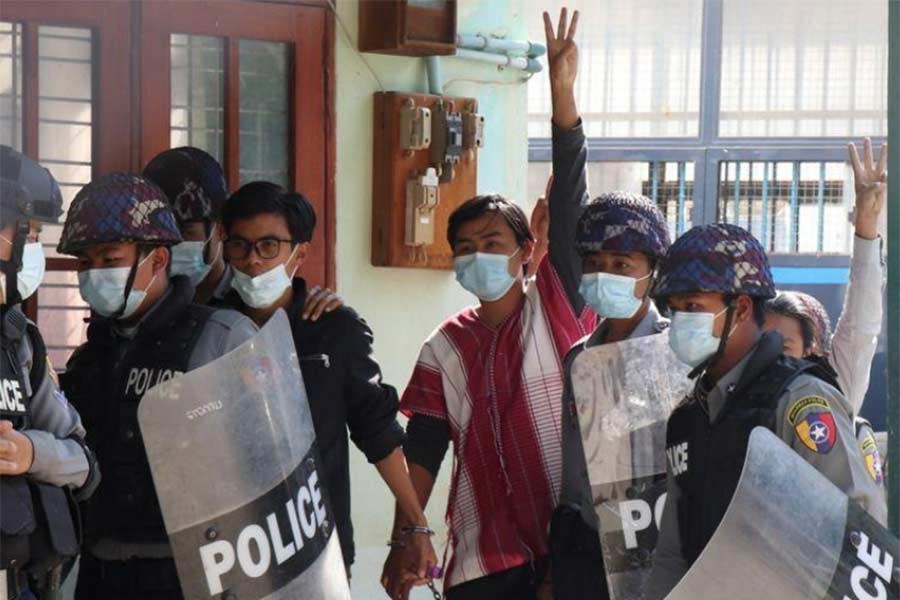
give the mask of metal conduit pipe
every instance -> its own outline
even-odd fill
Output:
[[[525,40],[510,40],[494,38],[480,34],[457,34],[456,40],[457,47],[471,50],[481,51],[498,54],[505,54],[535,58],[546,54],[546,47],[542,44]]]
[[[435,95],[443,95],[443,80],[440,61],[438,56],[425,56],[429,91],[429,93]]]
[[[457,58],[493,64],[503,67],[513,68],[532,73],[537,73],[542,70],[542,66],[536,59],[527,57],[517,56],[510,56],[504,55],[465,49],[466,48],[458,48],[454,56]]]

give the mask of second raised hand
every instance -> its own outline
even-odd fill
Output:
[[[886,144],[882,146],[877,164],[875,161],[870,137],[864,139],[864,155],[861,161],[854,143],[849,144],[850,161],[853,167],[856,198],[855,205],[855,225],[856,235],[865,239],[875,239],[878,235],[878,222],[886,201],[887,174],[886,170],[888,149]]]

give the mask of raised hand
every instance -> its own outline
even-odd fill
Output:
[[[553,121],[558,127],[567,130],[577,125],[579,119],[574,94],[574,84],[578,68],[578,48],[574,41],[579,15],[578,11],[574,12],[571,22],[568,21],[567,9],[563,8],[560,13],[558,28],[555,32],[550,16],[547,12],[543,13],[548,52],[549,72],[553,110]]]
[[[865,138],[863,160],[859,157],[856,146],[852,142],[848,146],[850,160],[853,167],[856,197],[855,206],[855,225],[856,235],[866,239],[875,239],[878,235],[878,220],[884,208],[887,195],[887,173],[886,169],[888,153],[887,143],[882,146],[877,163],[874,159],[871,138]]]
[[[578,48],[574,41],[580,12],[574,11],[571,22],[568,21],[567,8],[561,8],[558,26],[555,32],[549,13],[544,12],[543,16],[546,36],[551,85],[553,88],[572,89],[576,78],[578,67]]]

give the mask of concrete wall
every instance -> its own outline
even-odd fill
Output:
[[[343,0],[335,4],[347,35],[338,24],[336,40],[337,85],[337,243],[336,252],[338,292],[370,322],[375,334],[375,350],[386,380],[403,392],[422,342],[442,320],[474,300],[457,285],[451,272],[372,267],[370,259],[373,94],[381,89],[356,49],[358,0]],[[526,131],[526,89],[521,72],[499,72],[496,67],[442,58],[446,94],[476,97],[486,118],[486,147],[479,153],[478,192],[496,191],[526,205],[527,146]],[[393,515],[391,496],[375,471],[358,451],[352,453],[353,514],[358,552],[353,574],[354,598],[384,598],[378,583]],[[526,38],[525,0],[462,0],[459,4],[459,32],[480,32],[520,39]],[[387,91],[428,92],[423,59],[365,54],[365,58]],[[443,515],[451,466],[446,460],[428,511],[431,524],[443,534],[435,540],[440,555],[444,538]],[[416,593],[416,598],[429,598],[428,594]]]

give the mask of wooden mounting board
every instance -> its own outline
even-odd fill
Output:
[[[477,151],[464,150],[462,159],[455,165],[453,181],[439,185],[439,202],[435,211],[433,244],[417,247],[405,245],[406,181],[432,166],[429,148],[411,152],[400,147],[399,115],[406,99],[412,99],[416,105],[432,108],[439,99],[452,104],[452,112],[477,112],[477,101],[473,98],[464,98],[394,92],[380,92],[375,94],[374,103],[372,261],[373,266],[383,266],[451,270],[453,263],[452,252],[446,239],[448,217],[455,208],[477,193]]]

